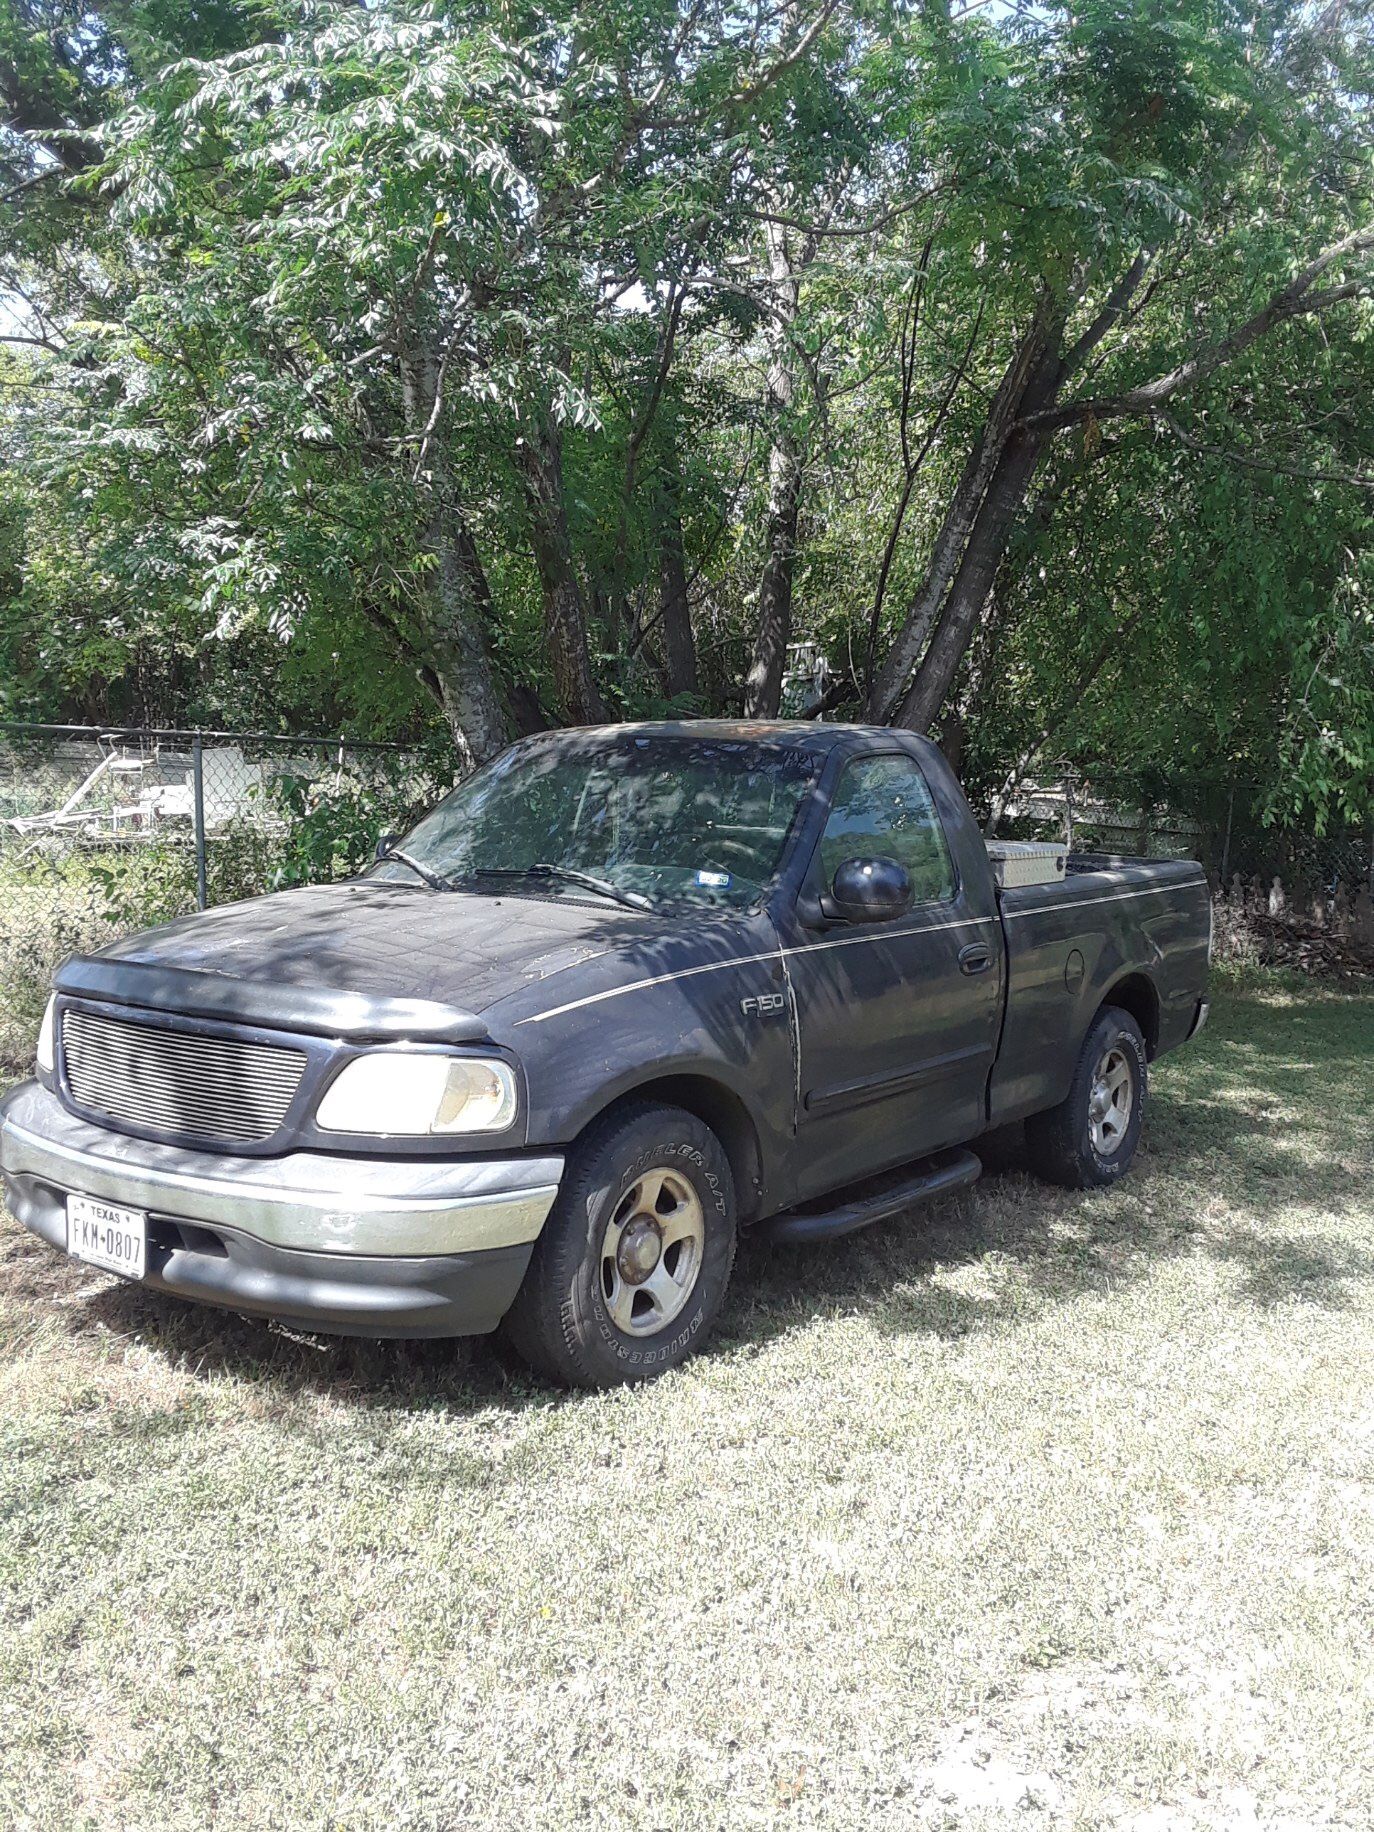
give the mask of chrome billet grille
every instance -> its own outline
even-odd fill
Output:
[[[277,1046],[171,1030],[68,1008],[61,1019],[66,1081],[75,1100],[84,1107],[150,1130],[197,1135],[208,1140],[243,1143],[267,1140],[281,1125],[307,1064],[303,1052]]]

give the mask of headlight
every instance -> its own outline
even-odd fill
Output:
[[[54,997],[49,997],[41,1022],[36,1051],[37,1066],[41,1073],[51,1076],[54,1072],[55,1061],[54,1046]]]
[[[496,1059],[385,1051],[362,1056],[348,1064],[328,1087],[317,1108],[317,1125],[324,1130],[363,1134],[440,1135],[503,1131],[510,1126],[516,1114],[517,1096],[514,1073],[506,1063]]]

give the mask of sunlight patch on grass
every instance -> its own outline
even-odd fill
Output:
[[[88,1275],[5,1222],[0,1239],[0,1824],[34,1828],[451,1826],[1128,1828],[1135,1832],[1366,1825],[1374,1751],[1374,1227],[1374,998],[1243,981],[1222,991],[1205,1037],[1158,1068],[1145,1154],[1121,1186],[1080,1196],[1044,1188],[1014,1166],[955,1202],[820,1250],[744,1245],[728,1316],[708,1353],[650,1389],[571,1398],[543,1389],[491,1344],[380,1345],[294,1337]]]

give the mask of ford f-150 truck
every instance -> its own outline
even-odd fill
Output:
[[[12,1213],[56,1248],[157,1289],[318,1330],[403,1338],[505,1330],[535,1367],[573,1385],[603,1385],[662,1372],[699,1347],[721,1307],[741,1227],[796,1241],[834,1237],[972,1181],[981,1167],[969,1144],[991,1128],[1024,1118],[1033,1164],[1071,1188],[1111,1182],[1129,1167],[1141,1131],[1149,1062],[1193,1035],[1205,1019],[1211,900],[1198,864],[1070,855],[1058,882],[999,887],[985,843],[945,759],[928,741],[894,730],[798,723],[689,722],[564,731],[521,741],[472,776],[352,882],[280,892],[174,921],[63,965],[41,1030],[37,1074],[0,1105],[0,1165]]]

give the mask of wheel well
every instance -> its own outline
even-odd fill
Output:
[[[1099,1011],[1108,1006],[1114,1006],[1124,1010],[1132,1016],[1140,1027],[1146,1045],[1147,1057],[1153,1059],[1157,1051],[1159,1037],[1160,1011],[1158,994],[1149,978],[1141,972],[1127,976],[1112,987],[1100,1003]]]
[[[649,1101],[678,1106],[696,1116],[716,1134],[728,1158],[737,1196],[739,1219],[749,1221],[758,1211],[762,1198],[762,1159],[757,1130],[745,1103],[723,1084],[706,1075],[674,1074],[646,1082],[624,1093],[594,1117],[593,1125],[627,1104]]]

